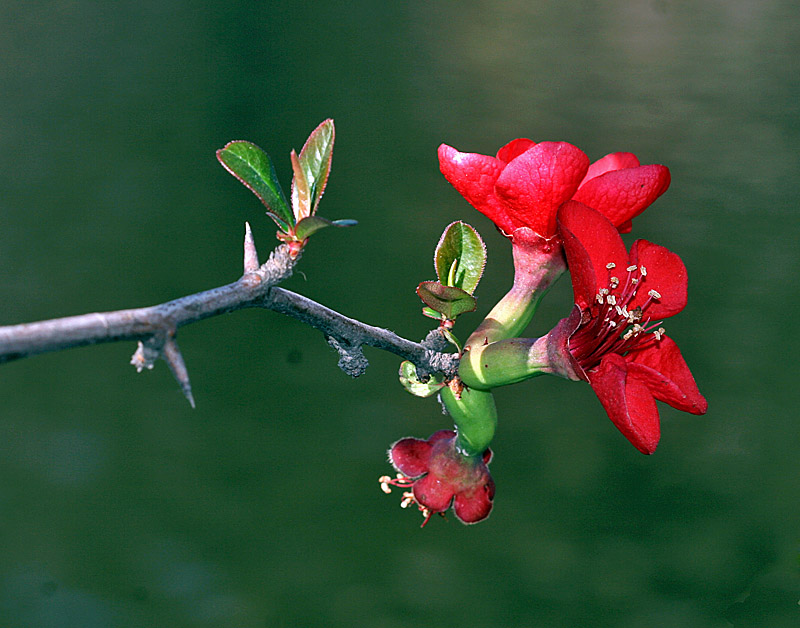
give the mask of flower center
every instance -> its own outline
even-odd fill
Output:
[[[645,266],[631,265],[624,269],[626,276],[621,280],[615,264],[611,262],[606,265],[608,272],[607,287],[601,288],[595,296],[595,303],[583,313],[584,319],[569,341],[569,350],[585,372],[597,366],[603,356],[609,353],[624,355],[635,348],[640,349],[660,341],[665,329],[659,326],[661,322],[652,323],[646,312],[650,304],[662,297],[656,289],[647,290],[648,298],[643,304],[629,309],[638,291],[645,289],[647,274]]]

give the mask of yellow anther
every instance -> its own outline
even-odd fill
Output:
[[[611,269],[615,268],[615,263],[611,262],[609,262],[606,266],[606,268],[610,270]]]
[[[639,268],[642,276],[646,276],[647,274],[646,268],[642,265],[641,264]]]
[[[616,305],[616,297],[613,295],[609,295],[606,300],[609,305]]]
[[[660,299],[662,295],[655,290],[650,290],[648,293],[649,296],[655,299]]]
[[[631,265],[626,268],[627,271],[630,272],[637,270],[637,266],[635,265]]]

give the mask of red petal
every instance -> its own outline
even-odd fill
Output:
[[[611,171],[586,181],[575,194],[574,199],[598,210],[610,219],[612,223],[618,226],[638,215],[667,190],[670,182],[669,170],[665,166],[657,165],[648,165]]]
[[[536,144],[534,141],[526,138],[519,138],[512,141],[499,149],[496,155],[497,159],[507,164],[515,158],[523,153]]]
[[[661,340],[642,349],[633,351],[627,355],[629,375],[645,383],[655,398],[666,403],[679,410],[695,414],[704,414],[707,409],[707,401],[701,394],[693,377],[676,343],[670,337],[662,336]]]
[[[444,439],[451,439],[456,436],[456,432],[453,430],[439,430],[431,435],[426,441],[431,445],[433,445],[437,442]]]
[[[619,269],[627,267],[628,253],[616,228],[600,213],[578,202],[570,201],[562,206],[558,213],[558,222],[571,275],[576,304],[585,309],[594,302],[598,289],[607,286],[609,278],[615,273],[619,276]],[[617,266],[611,272],[606,266],[611,262]]]
[[[644,240],[636,240],[631,248],[630,263],[645,266],[647,274],[640,283],[637,293],[628,309],[642,305],[649,299],[648,292],[654,290],[661,295],[650,304],[645,311],[645,317],[655,321],[675,315],[685,307],[687,300],[687,285],[688,281],[686,269],[680,257],[676,254],[663,247]]]
[[[607,155],[591,164],[581,184],[581,186],[587,181],[606,173],[606,172],[628,168],[638,167],[640,163],[638,159],[633,153],[623,152],[615,152]]]
[[[454,512],[457,518],[462,522],[466,524],[476,523],[488,517],[492,508],[493,499],[495,492],[495,485],[491,477],[488,477],[486,482],[470,493],[464,492],[455,495]]]
[[[609,354],[602,359],[599,366],[588,374],[591,385],[611,420],[625,437],[642,453],[651,454],[655,451],[660,437],[660,422],[655,400],[647,385],[636,378],[629,376],[625,359],[616,354]]]
[[[495,188],[498,197],[508,208],[515,218],[531,228],[543,237],[548,238],[556,233],[556,213],[559,206],[573,196],[589,165],[588,157],[580,149],[566,142],[540,142],[510,162],[496,181]]]
[[[465,199],[479,211],[485,215],[506,233],[511,233],[514,229],[523,225],[509,216],[507,210],[495,195],[494,185],[506,165],[501,161],[489,156],[472,153],[462,153],[443,143],[438,150],[440,169],[444,176]]]
[[[434,512],[444,512],[450,507],[454,494],[454,490],[451,484],[443,481],[432,474],[428,474],[414,483],[412,491],[418,503]]]
[[[426,441],[414,438],[404,438],[393,444],[389,451],[389,455],[390,461],[399,472],[411,478],[419,477],[428,471],[432,446]]]

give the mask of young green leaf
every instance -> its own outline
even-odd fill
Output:
[[[435,267],[439,281],[443,284],[460,288],[468,293],[473,294],[482,276],[486,261],[486,251],[485,246],[478,232],[471,226],[461,221],[457,221],[450,224],[444,231],[436,248],[434,259]]]
[[[314,233],[322,229],[330,226],[343,227],[356,225],[357,221],[350,219],[344,219],[332,221],[318,216],[308,216],[300,220],[295,227],[295,237],[299,240],[304,240]]]
[[[423,315],[429,318],[439,320],[443,320],[442,314],[433,309],[429,307],[425,306],[422,310]]]
[[[309,191],[310,205],[309,216],[315,213],[327,182],[331,166],[333,148],[335,136],[334,123],[332,119],[328,119],[323,122],[310,134],[299,155],[299,163],[305,175]]]
[[[217,151],[217,158],[226,169],[256,195],[267,208],[270,215],[285,232],[294,224],[293,216],[279,183],[274,167],[267,153],[254,144],[244,141],[234,141]]]
[[[441,375],[431,375],[428,382],[423,382],[418,378],[415,365],[409,361],[403,361],[401,365],[399,378],[402,385],[412,394],[419,397],[428,397],[436,393],[446,385],[443,381]]]
[[[292,207],[295,219],[298,224],[302,219],[311,215],[311,207],[309,187],[305,172],[296,153],[292,149],[290,156],[294,175],[292,183],[291,194]]]
[[[437,281],[427,281],[421,283],[417,289],[417,294],[426,305],[445,316],[448,320],[453,320],[461,314],[475,310],[477,305],[476,299],[461,288],[443,285]]]

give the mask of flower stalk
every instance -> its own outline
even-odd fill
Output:
[[[515,230],[511,237],[514,266],[514,280],[511,289],[493,308],[465,343],[466,351],[472,350],[505,339],[519,336],[530,322],[543,296],[567,268],[560,241],[556,238],[544,238],[528,227],[522,227]]]
[[[442,389],[440,393],[442,402],[453,420],[456,427],[457,437],[456,448],[459,453],[466,457],[477,457],[482,455],[489,446],[494,436],[497,423],[497,411],[492,393],[488,391],[468,388],[460,385],[458,380],[454,380],[451,385]]]
[[[459,375],[464,383],[474,390],[485,390],[520,382],[544,374],[555,375],[575,381],[586,379],[581,371],[576,370],[568,352],[567,343],[580,322],[580,310],[576,308],[571,316],[559,322],[557,326],[547,334],[539,338],[510,338],[479,347],[463,355],[459,368]]]

